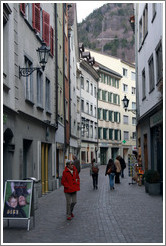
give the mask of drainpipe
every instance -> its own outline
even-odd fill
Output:
[[[64,152],[66,152],[66,145],[67,147],[66,140],[66,115],[65,100],[65,32],[64,34],[65,26],[65,4],[63,4],[63,36],[62,34],[63,42],[63,91],[64,107]]]
[[[56,103],[55,107],[56,113],[56,131],[58,128],[58,44],[57,39],[58,41],[57,36],[57,5],[55,2],[54,6],[55,16],[55,61],[56,71],[55,78],[56,82],[55,80],[56,92]]]
[[[70,30],[68,27],[68,50],[69,60],[68,64],[69,78],[69,136],[71,136],[71,93],[70,88],[71,90],[71,85],[70,70],[70,39],[71,37]],[[69,154],[70,152],[70,144],[69,145]],[[68,141],[70,142],[70,140]]]

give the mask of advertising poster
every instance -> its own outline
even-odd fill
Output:
[[[4,203],[3,218],[10,219],[28,219],[30,218],[31,206],[32,195],[33,181],[31,180],[25,180],[27,181],[21,180],[7,180],[5,184],[4,199]]]

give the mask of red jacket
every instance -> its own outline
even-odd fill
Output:
[[[73,193],[71,192],[79,191],[80,189],[80,179],[78,173],[78,172],[75,166],[73,166],[73,176],[72,174],[68,168],[66,166],[63,172],[61,183],[64,187],[64,192],[67,193]]]

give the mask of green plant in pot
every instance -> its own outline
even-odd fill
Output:
[[[156,195],[160,194],[160,173],[159,175],[158,171],[154,170],[149,169],[151,170],[147,170],[144,175],[145,181],[145,188],[146,192],[150,192],[148,193],[152,195]]]

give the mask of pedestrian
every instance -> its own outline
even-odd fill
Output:
[[[123,158],[119,155],[118,158],[119,162],[120,160],[121,170],[121,177],[124,178],[124,169],[126,168],[126,164]]]
[[[120,183],[120,179],[121,169],[120,161],[118,159],[118,155],[115,160],[116,171],[115,178],[115,183]]]
[[[97,191],[98,187],[98,177],[99,169],[98,165],[95,161],[95,159],[92,159],[91,163],[90,174],[92,176],[93,184],[93,189],[96,189]]]
[[[61,183],[64,187],[64,192],[66,199],[66,210],[67,220],[71,220],[74,216],[73,211],[74,207],[77,202],[77,191],[81,190],[80,189],[80,180],[78,172],[76,167],[74,166],[72,161],[71,160],[67,160],[66,162],[66,166],[63,172]]]
[[[109,179],[110,189],[113,190],[115,189],[114,184],[114,179],[116,171],[116,167],[114,163],[113,159],[109,159],[106,169],[105,173],[105,177],[107,174],[109,177]]]
[[[79,175],[81,169],[80,166],[80,162],[78,158],[77,160],[77,158],[74,154],[73,157],[73,163],[76,168],[77,168],[78,173]]]

